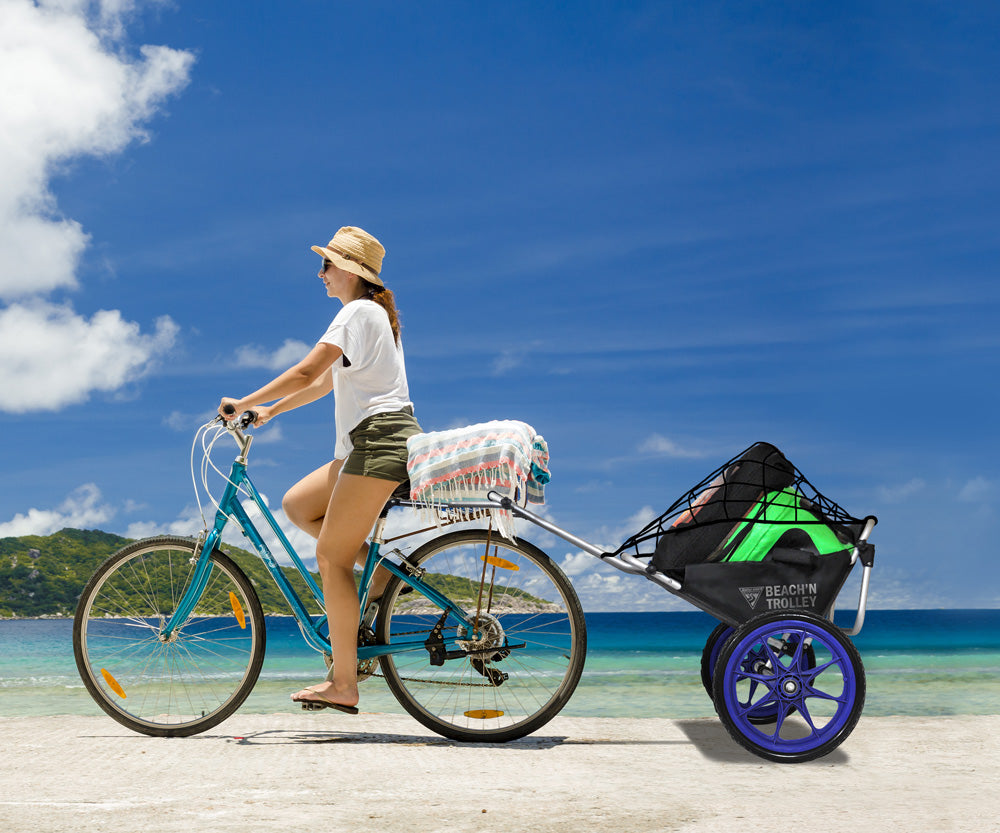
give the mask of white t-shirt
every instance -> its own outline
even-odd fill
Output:
[[[362,420],[374,414],[399,411],[412,405],[409,396],[402,345],[395,343],[388,316],[383,308],[371,300],[359,299],[346,304],[337,315],[319,342],[338,346],[344,353],[332,366],[336,435],[335,459],[345,459],[353,448],[349,434]]]

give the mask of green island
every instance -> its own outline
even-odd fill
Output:
[[[53,618],[72,617],[82,590],[92,575],[104,560],[133,540],[98,530],[83,530],[67,528],[47,536],[27,536],[0,538],[0,618]],[[222,548],[244,571],[254,586],[266,615],[286,615],[290,613],[287,604],[259,557],[244,550],[227,545]],[[462,577],[442,574],[425,575],[426,582],[455,600],[473,600],[477,597],[478,584]],[[512,588],[504,591],[508,602],[515,601],[526,610],[544,610],[553,606],[524,592]],[[301,598],[305,601],[311,597],[302,578],[294,568],[282,567],[283,571]],[[312,573],[318,583],[318,573]]]

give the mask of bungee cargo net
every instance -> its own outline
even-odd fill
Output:
[[[766,609],[805,608],[824,614],[829,610],[852,567],[852,555],[866,524],[821,494],[773,445],[759,441],[714,471],[615,551],[648,560],[648,568],[682,582],[681,596],[724,621],[737,624]]]

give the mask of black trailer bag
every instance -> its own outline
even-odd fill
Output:
[[[692,564],[765,561],[774,552],[796,550],[817,555],[829,555],[854,548],[865,523],[853,517],[820,493],[778,449],[768,443],[758,442],[717,469],[670,506],[667,510],[622,544],[616,552],[632,551],[637,557],[650,558],[650,568],[671,575],[681,576],[685,568]],[[650,544],[654,545],[653,553],[642,551]]]
[[[823,556],[796,550],[772,550],[764,560],[757,562],[709,562],[689,565],[683,570],[681,596],[716,618],[731,625],[740,625],[759,613],[789,610],[807,610],[822,616],[827,616],[851,570],[851,551],[847,550]]]
[[[851,568],[850,555],[865,524],[820,494],[775,446],[759,441],[710,474],[657,518],[625,542],[616,552],[631,550],[636,557],[649,558],[649,567],[682,582],[684,596],[724,621],[743,621],[754,613],[793,606],[824,612],[834,600]],[[653,552],[642,551],[652,543]]]
[[[717,472],[709,483],[686,501],[687,507],[674,517],[658,540],[651,564],[661,571],[665,572],[710,559],[737,524],[744,519],[751,508],[765,494],[780,491],[795,482],[795,470],[778,449],[766,443],[758,442]]]

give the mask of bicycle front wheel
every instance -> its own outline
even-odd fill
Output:
[[[470,620],[462,623],[452,616],[442,619],[442,610],[420,594],[399,595],[406,585],[398,578],[391,579],[382,597],[376,631],[377,642],[384,644],[415,643],[422,647],[381,657],[381,666],[390,689],[403,707],[423,725],[446,737],[462,741],[503,742],[521,737],[543,726],[563,708],[579,682],[586,656],[586,624],[578,597],[562,570],[541,551],[522,539],[511,541],[494,532],[471,530],[446,534],[420,547],[407,560],[421,572],[423,581],[463,608]],[[436,633],[454,656],[442,660],[421,644]]]
[[[212,568],[206,589],[187,620],[168,637],[161,635],[192,577],[196,543],[180,537],[159,537],[136,542],[110,557],[95,573],[81,595],[74,622],[73,641],[77,667],[87,689],[104,712],[129,729],[155,736],[189,736],[213,727],[231,715],[241,705],[257,681],[265,651],[265,629],[262,608],[248,578],[232,560],[218,551],[211,554]]]

